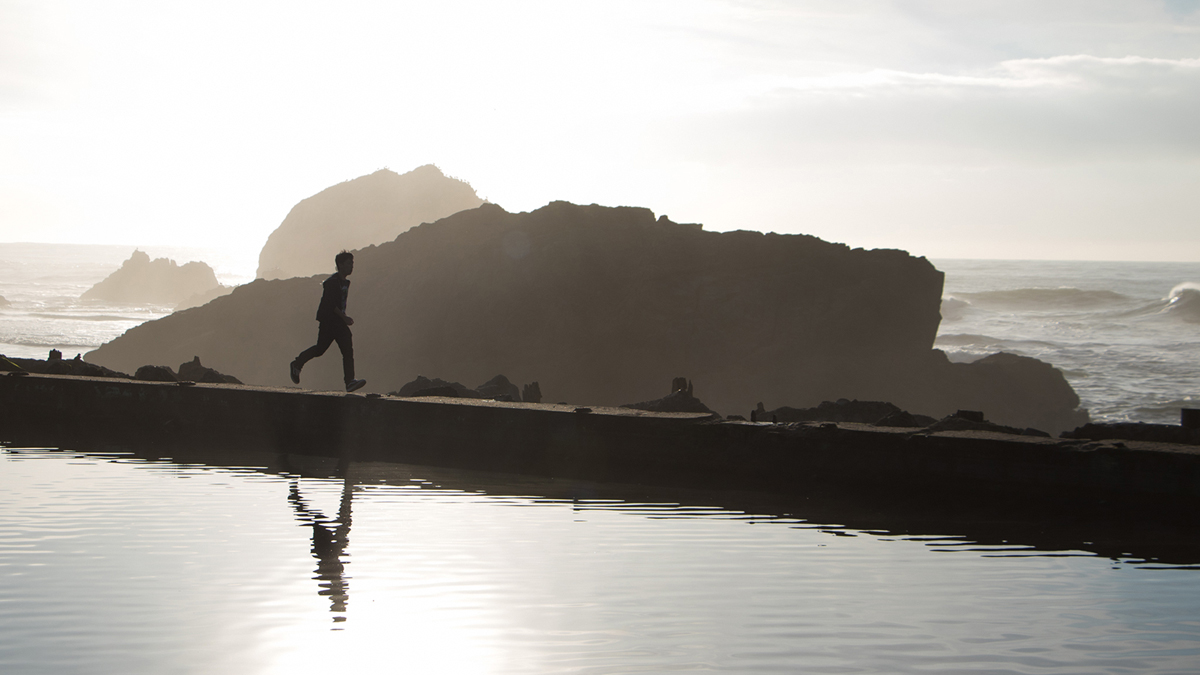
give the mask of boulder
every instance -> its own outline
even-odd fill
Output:
[[[178,370],[178,379],[187,381],[220,384],[243,384],[238,378],[223,374],[214,369],[205,367],[201,364],[199,356],[195,356],[192,361],[182,363]]]
[[[887,417],[897,415],[905,412],[893,404],[886,402],[839,399],[835,402],[825,401],[813,408],[799,409],[784,406],[766,413],[766,418],[774,419],[781,423],[822,421],[823,422],[847,422],[873,424]],[[756,411],[756,415],[760,420],[764,419],[763,413]]]
[[[483,398],[506,401],[521,401],[520,391],[517,386],[513,384],[503,375],[497,375],[483,384],[477,387],[476,390]]]
[[[146,365],[137,368],[133,379],[147,381],[172,382],[179,382],[179,377],[175,374],[173,370],[166,366]]]
[[[685,378],[677,378],[672,379],[671,393],[663,398],[632,404],[626,404],[620,407],[656,412],[701,413],[716,414],[693,395],[693,390],[691,382]]]
[[[655,412],[678,413],[715,413],[685,389],[675,391],[667,396],[655,400],[623,405],[621,407]]]
[[[405,397],[426,396],[450,396],[466,398],[482,398],[479,393],[466,387],[458,382],[449,382],[436,378],[432,379],[418,375],[415,379],[407,383],[395,391],[391,391],[389,395]]]
[[[542,399],[542,395],[539,383],[535,380],[534,382],[524,385],[521,392],[521,400],[525,402],[534,403],[540,403]]]

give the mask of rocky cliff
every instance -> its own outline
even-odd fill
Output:
[[[257,277],[267,279],[286,278],[333,272],[333,258],[340,250],[352,250],[389,241],[413,226],[434,221],[462,210],[478,207],[483,201],[467,183],[446,176],[434,165],[426,165],[401,175],[386,169],[336,185],[298,203],[269,237],[260,254]]]
[[[82,295],[80,299],[119,303],[175,305],[195,296],[208,295],[224,292],[226,288],[219,284],[212,268],[204,262],[188,262],[181,266],[174,261],[166,258],[150,259],[149,255],[136,249],[119,269],[92,287]]]
[[[676,223],[640,208],[609,208],[556,202],[530,213],[510,213],[490,204],[408,230],[391,242],[357,251],[347,313],[353,317],[358,373],[369,381],[366,391],[394,391],[420,374],[474,383],[502,372],[516,382],[538,381],[546,401],[609,406],[655,399],[675,376],[690,378],[708,406],[724,414],[748,414],[755,405],[807,407],[838,398],[889,401],[913,413],[941,417],[961,408],[981,410],[997,423],[1057,432],[1087,420],[1060,372],[1041,362],[1005,355],[975,364],[952,364],[932,346],[938,326],[943,275],[926,260],[901,251],[852,249],[804,235],[704,232],[700,226]],[[86,356],[89,360],[121,371],[149,362],[174,363],[200,355],[206,363],[251,383],[288,386],[288,361],[315,341],[321,276],[250,283],[206,305],[141,325]],[[340,359],[334,349],[304,369],[304,387],[340,389]]]

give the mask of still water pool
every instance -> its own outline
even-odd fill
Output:
[[[653,673],[707,671],[738,673],[1192,673],[1200,671],[1200,571],[1188,559],[1166,562],[1017,540],[986,540],[954,531],[852,528],[818,505],[819,523],[800,510],[734,508],[699,493],[668,494],[400,465],[354,464],[340,469],[313,460],[275,456],[259,461],[0,448],[0,673]]]

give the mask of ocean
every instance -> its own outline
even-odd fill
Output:
[[[1000,350],[1041,359],[1062,370],[1094,420],[1179,423],[1179,409],[1200,404],[1200,263],[966,260],[935,260],[931,262],[946,274],[942,310],[943,318],[935,345],[955,361],[970,361]],[[67,359],[95,348],[141,323],[170,314],[171,307],[115,305],[79,301],[80,294],[115,270],[134,251],[132,246],[0,244],[0,295],[12,304],[0,308],[0,353],[14,357],[45,358],[50,349],[59,349]],[[221,283],[234,286],[254,279],[256,253],[213,249],[148,247],[151,258],[168,257],[180,263],[199,259],[213,266]]]
[[[399,464],[334,461],[279,452],[235,453],[221,447],[180,449],[149,444],[133,447],[25,448],[0,445],[0,673],[78,675],[236,672],[248,675],[389,672],[510,675],[696,672],[841,673],[1183,674],[1200,670],[1200,546],[1193,527],[1155,511],[1081,505],[1064,515],[1023,506],[1021,498],[970,505],[818,494],[771,495],[614,485]],[[948,274],[939,346],[961,361],[1001,349],[1043,358],[1063,369],[1090,409],[1113,418],[1174,421],[1197,388],[1196,264],[934,261]],[[0,245],[0,294],[13,303],[0,311],[0,352],[41,358],[49,348],[82,353],[171,308],[89,305],[76,298],[126,260],[133,248]],[[218,262],[224,283],[248,280],[254,267]]]

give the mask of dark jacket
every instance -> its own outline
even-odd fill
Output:
[[[333,311],[335,307],[345,313],[350,283],[348,279],[343,278],[335,273],[323,282],[323,293],[316,316],[317,321],[333,321],[342,322],[341,317]]]

